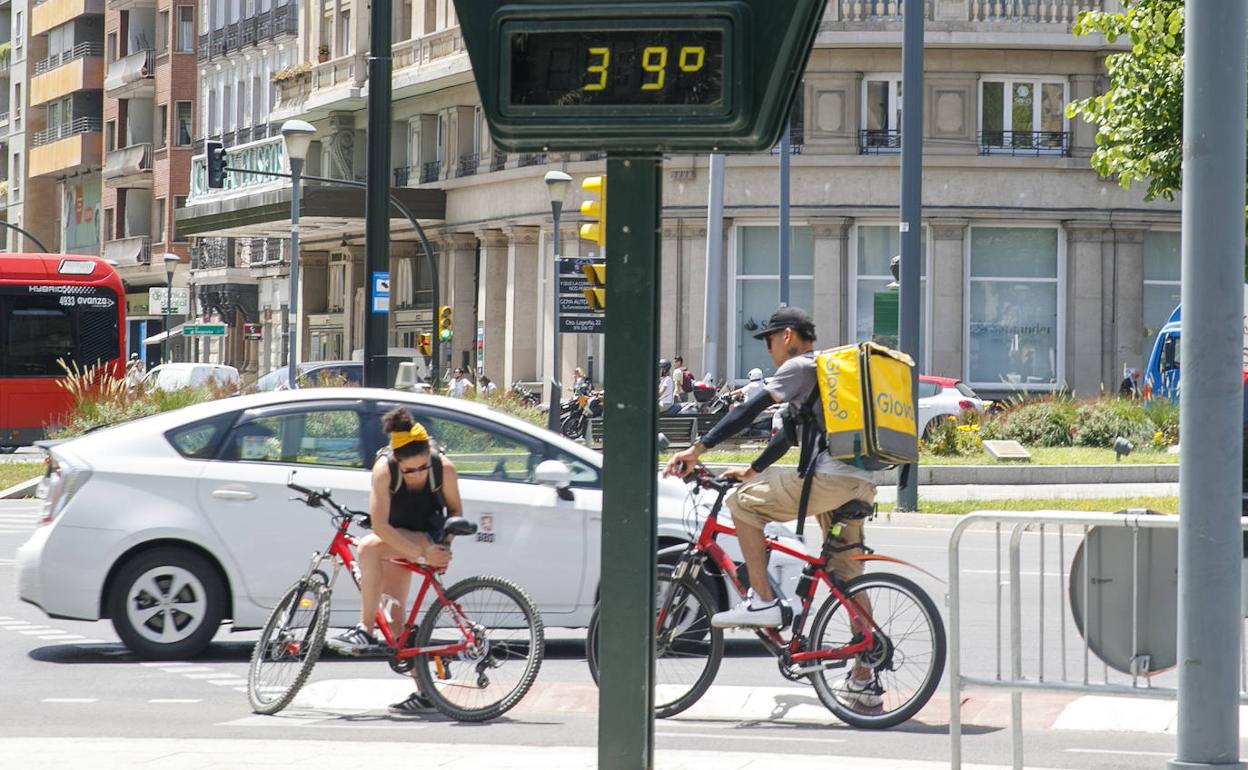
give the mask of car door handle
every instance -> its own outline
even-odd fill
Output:
[[[213,490],[211,494],[215,498],[225,500],[246,501],[255,500],[257,496],[255,493],[244,489],[227,488]]]

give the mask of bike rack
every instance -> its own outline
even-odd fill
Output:
[[[1058,511],[1015,512],[979,511],[968,514],[953,529],[949,543],[948,623],[951,769],[958,770],[962,767],[962,692],[970,688],[1009,691],[1013,769],[1023,769],[1022,693],[1027,692],[1075,693],[1175,700],[1176,687],[1156,685],[1154,678],[1164,682],[1177,676],[1172,673],[1149,675],[1147,657],[1140,656],[1130,675],[1114,671],[1102,662],[1100,676],[1095,676],[1087,636],[1067,627],[1067,589],[1070,576],[1066,555],[1067,537],[1085,540],[1093,527],[1124,528],[1132,531],[1132,572],[1134,576],[1131,607],[1132,647],[1135,651],[1140,587],[1139,533],[1143,530],[1178,530],[1179,516],[1155,515],[1135,509],[1119,513],[1089,513]],[[968,531],[995,536],[995,676],[964,674],[961,655],[962,585],[961,544]],[[1035,655],[1024,665],[1023,572],[1021,562],[1025,534],[1034,536],[1039,573],[1034,585],[1039,601],[1034,631]],[[1051,656],[1046,666],[1046,645],[1051,645],[1053,634],[1045,629],[1045,552],[1053,547],[1045,542],[1055,537],[1058,565],[1055,577],[1061,621],[1057,641],[1060,676],[1053,676],[1058,668]],[[1089,584],[1092,576],[1091,559],[1086,550],[1082,584],[1082,627],[1088,630]],[[1003,672],[1003,584],[1009,587],[1008,675]],[[1071,670],[1067,653],[1068,642],[1082,646],[1082,676]],[[1240,701],[1248,704],[1248,667],[1240,665]],[[1002,577],[1002,535],[1008,530],[1008,584]],[[1241,660],[1248,657],[1244,638],[1241,634]],[[989,533],[975,527],[994,525]],[[1248,532],[1248,516],[1242,519],[1243,528]]]

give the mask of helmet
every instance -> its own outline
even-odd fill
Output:
[[[763,380],[763,372],[758,368],[752,368],[748,373],[748,380],[752,382],[761,381]]]
[[[665,359],[660,359],[658,364],[660,372],[667,372],[671,369],[671,364],[669,360]]]

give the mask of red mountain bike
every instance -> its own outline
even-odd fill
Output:
[[[823,567],[838,546],[828,537],[818,558],[768,537],[767,547],[807,562],[797,586],[792,622],[788,627],[755,629],[765,648],[778,659],[780,674],[791,681],[809,680],[824,705],[843,722],[859,728],[888,728],[907,721],[925,705],[939,684],[945,664],[945,631],[939,612],[931,599],[915,582],[894,574],[874,572],[846,581]],[[714,681],[723,655],[723,630],[709,624],[718,607],[708,586],[726,575],[741,598],[747,592],[736,566],[716,540],[719,535],[736,535],[736,529],[717,520],[725,495],[735,482],[715,477],[701,465],[685,480],[718,495],[696,539],[684,549],[674,567],[662,566],[657,577],[655,649],[656,717],[676,716],[696,703]],[[597,682],[598,611],[594,612],[587,639],[587,652],[592,675]],[[850,690],[846,685],[851,666],[872,671],[867,704],[863,690]],[[870,505],[856,500],[834,512],[834,521],[871,513]],[[806,626],[820,584],[831,591],[815,613],[808,636]],[[850,558],[861,561],[906,562],[868,552]]]
[[[424,579],[397,638],[380,608],[375,626],[385,636],[391,669],[404,675],[414,670],[419,690],[444,715],[460,721],[484,721],[502,715],[522,699],[535,680],[544,657],[544,633],[541,619],[529,596],[515,584],[497,577],[469,577],[444,590],[437,570],[403,560],[393,560]],[[336,531],[327,551],[315,553],[306,572],[288,591],[271,614],[254,649],[248,673],[248,696],[254,712],[273,715],[289,704],[307,680],[320,655],[329,624],[332,589],[341,567],[346,567],[358,589],[360,576],[353,550],[356,540],[347,532],[353,521],[368,529],[369,515],[337,505],[328,489],[312,490],[295,484],[292,477],[288,484],[308,506],[329,512]],[[472,535],[477,525],[461,517],[451,517],[434,540],[442,543],[447,535]],[[417,618],[427,597],[431,600],[418,627]],[[332,575],[324,569],[332,562]]]

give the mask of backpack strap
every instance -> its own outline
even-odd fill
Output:
[[[434,496],[440,509],[445,513],[446,507],[443,488],[443,477],[442,454],[434,449],[430,449],[430,473],[427,479],[427,488]]]

